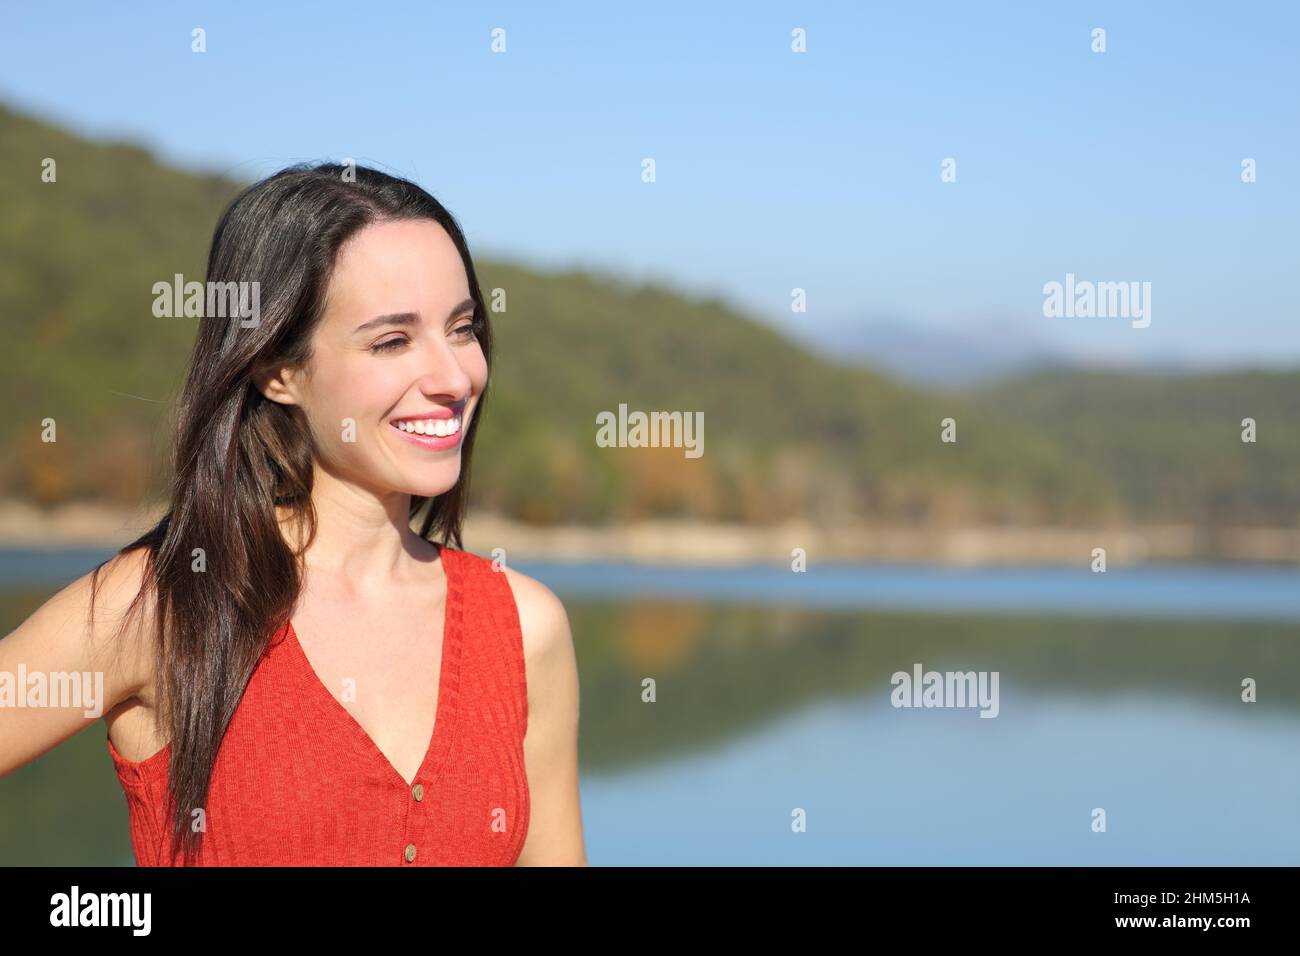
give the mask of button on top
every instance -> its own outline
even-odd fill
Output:
[[[417,802],[422,800],[424,793],[424,785],[416,783],[412,790],[412,795]]]
[[[406,862],[413,862],[416,857],[416,848],[414,844],[408,844],[405,849],[404,855]]]

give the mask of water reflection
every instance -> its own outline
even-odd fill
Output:
[[[1296,864],[1300,859],[1300,656],[1293,620],[1215,620],[821,610],[786,606],[733,606],[690,600],[566,600],[578,647],[582,686],[581,767],[589,852],[592,863],[797,863]],[[125,809],[99,723],[0,782],[0,863],[117,865],[131,860]],[[976,709],[896,709],[890,705],[890,675],[919,663],[929,671],[999,671],[999,716],[981,720]],[[0,626],[10,629],[52,592],[44,589],[0,593]],[[1242,679],[1258,682],[1258,703],[1241,703]],[[1091,832],[1091,812],[1100,806],[1107,813],[1107,832]],[[794,811],[806,812],[807,833],[790,830]],[[647,679],[654,681],[655,703],[642,701]]]

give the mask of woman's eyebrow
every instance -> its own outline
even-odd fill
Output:
[[[419,314],[411,312],[404,312],[381,315],[364,322],[354,330],[354,334],[387,324],[400,325],[419,324]]]
[[[402,312],[377,316],[361,324],[354,330],[354,334],[387,324],[398,325],[407,325],[418,324],[420,320],[419,314],[414,312]],[[470,296],[452,308],[448,314],[448,322],[463,312],[475,309],[477,305],[474,299]]]

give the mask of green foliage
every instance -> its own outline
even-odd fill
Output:
[[[1300,512],[1300,371],[1253,370],[1221,373],[1173,376],[1094,371],[1038,373],[995,384],[979,391],[974,400],[991,412],[1044,433],[1072,455],[1111,476],[1132,514],[1148,522],[1185,522],[1210,526],[1231,524],[1293,527]],[[1242,442],[1242,420],[1256,420],[1256,441]]]
[[[474,505],[537,523],[610,521],[670,517],[762,523],[799,516],[830,525],[857,516],[944,526],[969,522],[1072,523],[1154,513],[1197,520],[1270,519],[1293,514],[1298,495],[1286,467],[1300,450],[1281,435],[1288,380],[1249,375],[1217,387],[1218,406],[1199,396],[1199,417],[1185,416],[1199,384],[1131,383],[1133,404],[1124,401],[1115,382],[1053,377],[965,397],[932,395],[864,369],[835,364],[714,299],[692,300],[669,289],[576,271],[548,274],[481,257],[475,260],[486,297],[504,289],[505,309],[491,313],[497,350],[472,476]],[[0,151],[8,166],[0,186],[0,324],[11,347],[0,350],[0,393],[10,413],[0,419],[0,495],[49,503],[84,498],[134,506],[166,489],[173,407],[187,364],[196,319],[153,317],[154,282],[203,276],[208,243],[220,212],[244,183],[168,168],[134,145],[94,143],[0,106]],[[682,449],[598,448],[597,414],[632,409],[704,413],[704,455],[686,459]],[[1252,411],[1266,420],[1260,447],[1233,445],[1235,422]],[[940,442],[941,420],[957,420],[957,443]],[[57,183],[41,182],[45,157],[57,159]],[[58,443],[40,442],[42,422],[57,422]]]

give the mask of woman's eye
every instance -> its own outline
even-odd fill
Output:
[[[370,350],[373,352],[380,352],[394,350],[405,343],[405,338],[397,338],[373,345]]]
[[[478,324],[475,322],[470,322],[460,326],[453,330],[453,334],[459,335],[463,337],[473,336],[478,330]]]

